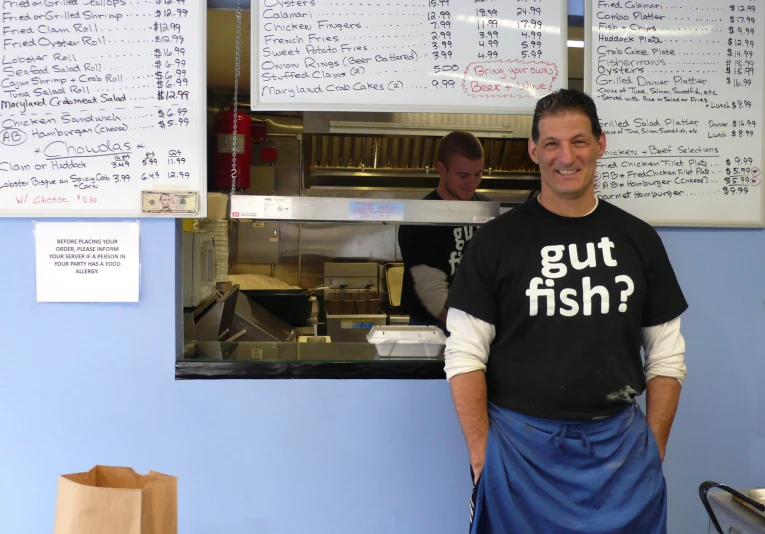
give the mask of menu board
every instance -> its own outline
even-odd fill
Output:
[[[596,102],[607,145],[606,152],[597,165],[596,194],[653,224],[700,226],[765,226],[764,196],[761,176],[763,145],[763,59],[765,47],[765,0],[643,0],[599,0],[587,2],[585,17],[586,34],[585,87]]]
[[[206,215],[206,169],[205,126],[206,116],[205,5],[189,0],[4,0],[2,4],[2,41],[0,85],[0,216],[152,216],[197,217]]]
[[[372,2],[357,0],[260,0],[252,2],[253,41],[251,80],[253,107],[262,110],[302,110],[526,113],[533,110],[537,100],[553,90],[567,86],[566,2],[556,0],[414,0],[395,2]]]

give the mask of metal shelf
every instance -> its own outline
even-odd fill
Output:
[[[231,197],[230,219],[248,219],[295,222],[377,222],[419,224],[482,224],[504,212],[499,202],[480,202],[355,198],[301,197],[246,195],[235,195]]]

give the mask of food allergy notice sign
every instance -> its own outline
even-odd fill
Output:
[[[48,223],[37,223],[35,229],[37,302],[137,302],[139,295],[139,222],[54,222]]]

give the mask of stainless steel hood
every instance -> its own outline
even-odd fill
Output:
[[[472,132],[482,141],[485,154],[485,171],[481,191],[527,191],[537,188],[539,182],[538,167],[527,155],[527,142],[531,129],[531,116],[515,115],[379,113],[304,112],[304,135],[305,189],[433,189],[437,184],[436,164],[439,141],[445,134],[458,129]]]
[[[466,130],[481,138],[505,138],[526,139],[530,136],[532,115],[468,114],[382,113],[308,112],[304,112],[304,132],[309,133],[348,134],[370,134],[400,136],[431,136],[440,137],[454,130]]]

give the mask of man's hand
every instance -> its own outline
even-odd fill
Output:
[[[483,469],[484,464],[489,426],[487,392],[485,373],[481,371],[473,371],[471,372],[457,375],[451,378],[450,385],[456,412],[467,443],[475,483]]]
[[[653,432],[657,442],[662,463],[664,459],[671,426],[678,406],[681,388],[677,379],[669,377],[658,376],[648,381],[646,388],[646,413],[647,423]]]

